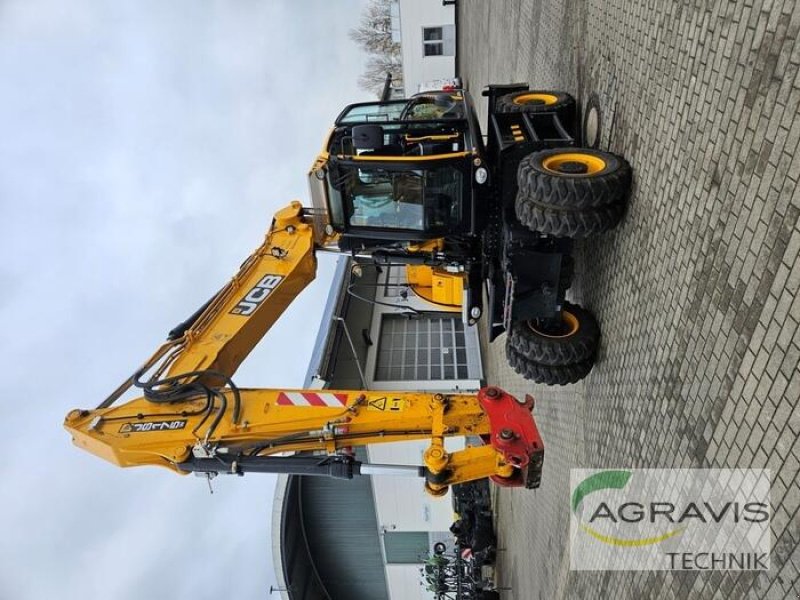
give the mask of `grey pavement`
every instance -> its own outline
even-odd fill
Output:
[[[502,337],[486,351],[488,380],[520,395],[531,390],[537,397],[536,415],[547,446],[542,488],[534,492],[501,490],[496,497],[501,547],[498,569],[500,583],[511,588],[503,598],[800,598],[800,368],[800,273],[799,180],[800,100],[800,8],[793,2],[702,2],[459,0],[458,71],[476,98],[486,83],[529,82],[533,87],[567,90],[583,104],[594,94],[602,109],[601,147],[624,155],[634,167],[634,188],[625,219],[616,231],[579,246],[577,283],[572,295],[599,317],[604,337],[597,365],[585,382],[557,389],[529,385],[504,364]],[[570,467],[676,467],[766,467],[772,470],[772,569],[768,572],[578,572],[569,570],[567,496]]]

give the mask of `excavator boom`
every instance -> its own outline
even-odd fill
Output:
[[[416,474],[424,477],[427,491],[440,496],[450,484],[492,476],[501,485],[538,487],[544,448],[531,413],[533,402],[529,397],[522,403],[497,388],[485,388],[475,395],[411,392],[251,389],[239,389],[231,379],[235,370],[302,289],[316,276],[315,250],[326,241],[324,232],[314,231],[298,201],[277,212],[263,244],[244,262],[236,276],[196,313],[169,333],[167,342],[132,376],[94,410],[72,410],[64,423],[78,446],[121,467],[148,465],[163,466],[180,473],[294,472],[348,477],[372,470],[353,459],[353,447],[405,440],[430,439],[431,443]],[[477,436],[484,444],[450,454],[444,448],[445,436]],[[121,404],[117,402],[133,386],[142,390],[142,396]]]
[[[409,392],[306,390],[234,389],[204,397],[188,398],[179,403],[152,403],[143,397],[119,406],[93,411],[71,411],[65,423],[77,446],[122,467],[147,465],[164,466],[181,473],[194,471],[206,473],[291,472],[293,464],[306,474],[321,474],[349,478],[361,469],[353,470],[352,447],[406,440],[431,439],[431,445],[425,456],[425,467],[418,474],[427,478],[426,488],[436,494],[454,483],[495,476],[506,485],[538,485],[544,447],[531,415],[532,399],[522,404],[499,389],[489,387],[474,395],[450,395]],[[444,449],[443,438],[453,436],[479,436],[490,443],[450,454]],[[309,453],[317,456],[310,462],[321,466],[319,473],[308,468]],[[287,452],[307,454],[303,456],[284,456]],[[330,465],[340,465],[341,469],[331,471]]]
[[[208,370],[231,376],[253,348],[296,297],[316,276],[316,264],[312,226],[302,218],[302,205],[298,202],[294,202],[276,214],[263,244],[245,260],[237,274],[213,299],[182,336],[180,350],[169,364],[168,375]],[[173,330],[171,338],[182,332]]]

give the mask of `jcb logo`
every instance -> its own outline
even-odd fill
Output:
[[[230,312],[236,315],[248,316],[252,314],[262,301],[268,297],[272,290],[279,285],[283,278],[282,276],[272,275],[265,275],[248,293]]]
[[[120,429],[120,433],[148,432],[159,431],[170,431],[183,429],[186,426],[187,420],[173,420],[171,421],[156,421],[146,422],[124,423]]]

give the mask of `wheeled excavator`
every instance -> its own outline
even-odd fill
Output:
[[[197,472],[204,474],[259,472],[318,474],[349,478],[357,474],[406,472],[424,478],[426,491],[439,496],[452,484],[488,477],[500,485],[538,487],[541,475],[544,447],[531,412],[533,398],[516,399],[495,387],[482,388],[476,395],[414,392],[239,389],[231,379],[238,366],[316,273],[316,252],[332,249],[381,264],[405,265],[410,288],[435,304],[459,307],[468,326],[486,317],[490,341],[507,332],[506,352],[512,366],[524,376],[543,383],[566,384],[586,376],[594,363],[600,331],[591,313],[565,300],[572,280],[572,240],[608,230],[621,221],[631,170],[623,158],[594,149],[579,148],[576,101],[563,92],[529,90],[528,85],[490,85],[484,94],[488,99],[488,136],[484,142],[473,101],[465,90],[427,92],[408,99],[352,104],[340,113],[309,173],[312,207],[294,202],[276,214],[263,244],[246,260],[232,280],[186,321],[175,328],[153,356],[94,410],[72,410],[64,423],[78,446],[120,466],[161,465],[180,473]],[[351,449],[361,445],[413,439],[430,439],[423,466],[359,465]],[[442,443],[446,436],[477,436],[483,443],[449,454]],[[122,402],[131,387],[142,395]]]

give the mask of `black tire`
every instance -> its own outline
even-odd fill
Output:
[[[531,203],[518,204],[517,203],[517,216],[520,222],[531,230],[556,237],[567,238],[584,238],[604,232],[614,228],[622,219],[625,208],[619,204],[603,206],[592,209],[580,210],[570,210],[547,208],[541,207]]]
[[[532,362],[506,342],[506,357],[511,367],[519,374],[527,379],[537,383],[549,385],[565,385],[575,383],[586,377],[594,366],[594,357],[581,362],[568,365],[550,366]]]
[[[548,336],[536,330],[531,322],[523,321],[512,323],[508,338],[508,344],[529,361],[548,366],[559,366],[579,363],[589,359],[596,354],[600,339],[600,328],[593,314],[582,307],[566,302],[563,310],[575,319],[569,325],[577,324],[577,328],[563,337],[556,337]]]
[[[578,148],[558,148],[533,153],[523,158],[519,165],[517,173],[518,189],[516,204],[518,216],[524,206],[530,205],[547,208],[579,210],[617,204],[622,205],[629,190],[631,182],[631,168],[625,159],[613,154],[592,149]],[[589,161],[599,159],[604,165],[599,171],[586,173],[564,172],[557,169],[549,168],[544,165],[565,154],[578,155]]]
[[[438,542],[434,544],[433,548],[434,554],[440,555],[445,553],[447,548],[446,549],[446,545],[442,542]]]
[[[574,99],[570,94],[560,91],[538,90],[529,90],[507,94],[498,98],[496,104],[496,112],[549,112],[554,111],[561,114],[570,112],[574,113],[576,104]],[[526,97],[536,96],[534,95],[545,95],[554,97],[554,102],[548,104],[542,101],[538,102],[534,100],[529,101],[525,101]]]

